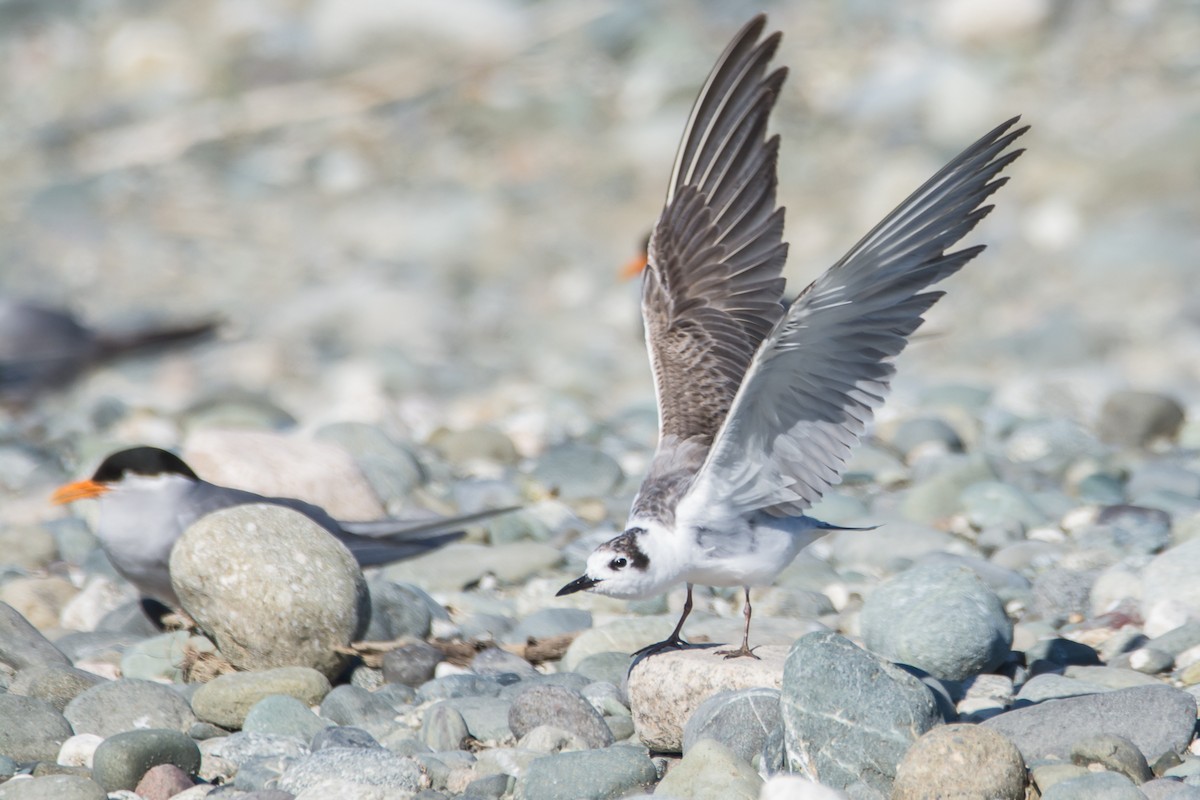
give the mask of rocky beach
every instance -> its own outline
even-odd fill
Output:
[[[1195,273],[1200,256],[1200,14],[1195,3],[944,0],[893,3],[772,3],[249,0],[154,4],[0,1],[0,298],[66,310],[86,329],[116,336],[149,324],[217,323],[208,339],[144,355],[98,360],[58,386],[31,389],[22,369],[37,369],[46,336],[0,339],[0,800],[351,800],[566,800],[614,798],[1172,798],[1200,797],[1200,300]],[[629,661],[675,625],[685,592],[629,602],[584,593],[555,597],[595,546],[619,533],[657,441],[655,395],[642,338],[638,285],[617,275],[656,220],[678,138],[709,67],[735,30],[760,9],[784,36],[775,62],[791,69],[772,122],[781,137],[779,202],[787,208],[788,296],[797,293],[954,154],[1015,113],[1032,127],[988,218],[963,243],[989,248],[954,277],[903,355],[887,403],[814,517],[873,530],[835,532],[806,549],[770,587],[755,590],[751,642],[761,659],[724,660],[704,647]],[[190,528],[171,556],[171,577],[194,627],[159,628],[97,543],[95,501],[52,505],[54,487],[88,476],[107,454],[135,444],[172,449],[209,482],[309,501],[348,521],[426,510],[457,515],[516,504],[519,510],[471,525],[462,541],[364,573],[319,527],[290,511],[256,504],[215,513]],[[695,643],[738,643],[743,626],[741,590],[700,587],[684,635]]]

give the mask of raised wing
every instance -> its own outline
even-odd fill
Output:
[[[650,237],[642,300],[648,350],[655,377],[660,419],[660,440],[700,438],[706,446],[722,424],[757,347],[781,315],[782,270],[787,248],[782,241],[783,211],[775,208],[777,137],[765,140],[766,123],[787,70],[781,68],[763,77],[781,36],[776,32],[759,41],[766,20],[761,14],[745,26],[727,47],[710,74],[694,106],[674,164],[664,209]]]
[[[1004,152],[1028,127],[1012,130],[1016,117],[993,130],[954,159],[896,209],[798,297],[758,351],[726,421],[688,494],[679,502],[677,515],[699,520],[719,509],[738,515],[761,509],[777,515],[799,515],[838,481],[848,455],[884,397],[895,369],[891,360],[902,351],[910,334],[923,322],[922,315],[943,293],[924,290],[955,272],[985,248],[981,246],[946,252],[992,210],[980,204],[1008,179],[995,177],[1023,151]]]

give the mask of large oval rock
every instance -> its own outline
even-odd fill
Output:
[[[969,724],[956,724],[937,727],[923,735],[905,754],[898,768],[892,796],[896,800],[918,800],[931,797],[973,797],[1018,800],[1025,798],[1026,769],[1021,754],[1011,741],[991,729]]]
[[[633,667],[628,680],[628,693],[635,730],[642,742],[653,750],[663,752],[682,752],[684,728],[688,720],[703,702],[719,692],[761,687],[778,688],[782,682],[786,652],[783,647],[766,645],[754,650],[760,659],[727,659],[710,649],[696,649],[666,652],[642,659]]]
[[[603,718],[580,693],[564,686],[546,685],[536,685],[519,693],[514,699],[508,715],[508,724],[514,735],[520,738],[541,725],[553,725],[577,735],[590,747],[603,747],[613,744],[614,738]]]
[[[241,728],[251,708],[264,698],[274,695],[282,695],[294,698],[309,706],[318,704],[331,690],[330,682],[319,671],[303,667],[285,667],[259,672],[231,673],[220,676],[198,688],[192,698],[192,708],[200,719],[231,729]]]
[[[225,509],[203,517],[188,529],[175,546],[170,557],[171,582],[185,610],[214,640],[223,656],[240,669],[250,670],[289,666],[313,667],[331,678],[339,674],[347,658],[336,649],[357,639],[365,629],[370,615],[370,600],[363,574],[347,548],[315,522],[297,512],[275,505],[257,504]]]
[[[163,728],[186,732],[197,720],[186,700],[177,692],[162,684],[143,680],[126,678],[97,685],[82,692],[65,706],[64,715],[73,727],[76,734],[91,733],[105,737],[140,728]]]
[[[761,752],[768,737],[780,727],[779,689],[759,687],[732,692],[720,692],[702,703],[686,722],[683,735],[683,751],[686,756],[696,744],[706,739],[718,741],[748,764]]]
[[[177,731],[160,729],[130,731],[112,736],[103,741],[96,750],[93,759],[93,779],[108,791],[133,790],[148,770],[162,764],[172,764],[188,774],[195,774],[200,767],[201,757],[199,748],[190,737]]]
[[[916,677],[832,632],[817,632],[800,638],[788,653],[783,678],[780,705],[784,726],[784,746],[788,768],[838,789],[850,789],[851,796],[873,792],[889,795],[899,762],[916,739],[942,721],[931,691]]]
[[[941,679],[962,680],[998,666],[1009,653],[1012,641],[1012,626],[999,599],[975,573],[966,567],[930,563],[918,565],[886,581],[868,596],[862,609],[861,624],[863,638],[869,649],[891,660],[915,666]]]
[[[54,761],[62,744],[72,735],[71,724],[53,706],[43,700],[6,693],[0,693],[0,754],[17,762]]]

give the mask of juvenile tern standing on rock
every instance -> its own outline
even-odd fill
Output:
[[[294,498],[266,497],[248,491],[220,486],[201,480],[180,457],[159,448],[142,446],[115,452],[104,459],[91,478],[64,485],[54,492],[52,501],[62,504],[88,498],[98,498],[101,510],[95,534],[117,571],[145,595],[179,609],[180,603],[172,587],[168,567],[171,549],[190,525],[208,513],[240,505],[263,503],[286,507],[307,516],[344,544],[362,567],[380,565],[416,556],[462,537],[462,526],[515,509],[501,508],[455,517],[441,517],[431,513],[406,519],[393,518],[362,522],[337,521],[320,507]]]
[[[692,606],[692,584],[744,587],[745,634],[740,649],[719,652],[729,657],[749,656],[750,587],[768,584],[804,547],[836,527],[803,514],[839,477],[845,461],[889,389],[894,360],[942,292],[926,289],[957,271],[984,248],[980,246],[946,252],[991,211],[981,203],[1008,179],[995,177],[1023,151],[1007,149],[1027,128],[1014,129],[1016,117],[992,130],[939,171],[785,307],[781,302],[787,245],[782,241],[784,209],[776,207],[778,135],[766,138],[767,121],[787,71],[765,72],[781,38],[777,31],[761,39],[766,20],[761,14],[745,26],[720,56],[692,109],[670,178],[665,207],[651,235],[643,284],[642,308],[659,409],[660,441],[623,533],[598,547],[588,558],[585,574],[560,589],[559,596],[585,590],[622,598],[648,598],[684,581],[688,594],[678,623],[668,639],[639,651],[637,657],[688,645],[679,635]]]

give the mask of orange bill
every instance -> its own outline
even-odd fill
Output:
[[[645,268],[647,264],[647,256],[644,251],[630,260],[622,267],[619,274],[622,280],[629,280],[639,276]]]
[[[67,484],[56,489],[51,498],[52,502],[56,504],[65,504],[88,498],[95,498],[109,491],[109,487],[104,484],[88,479]]]

